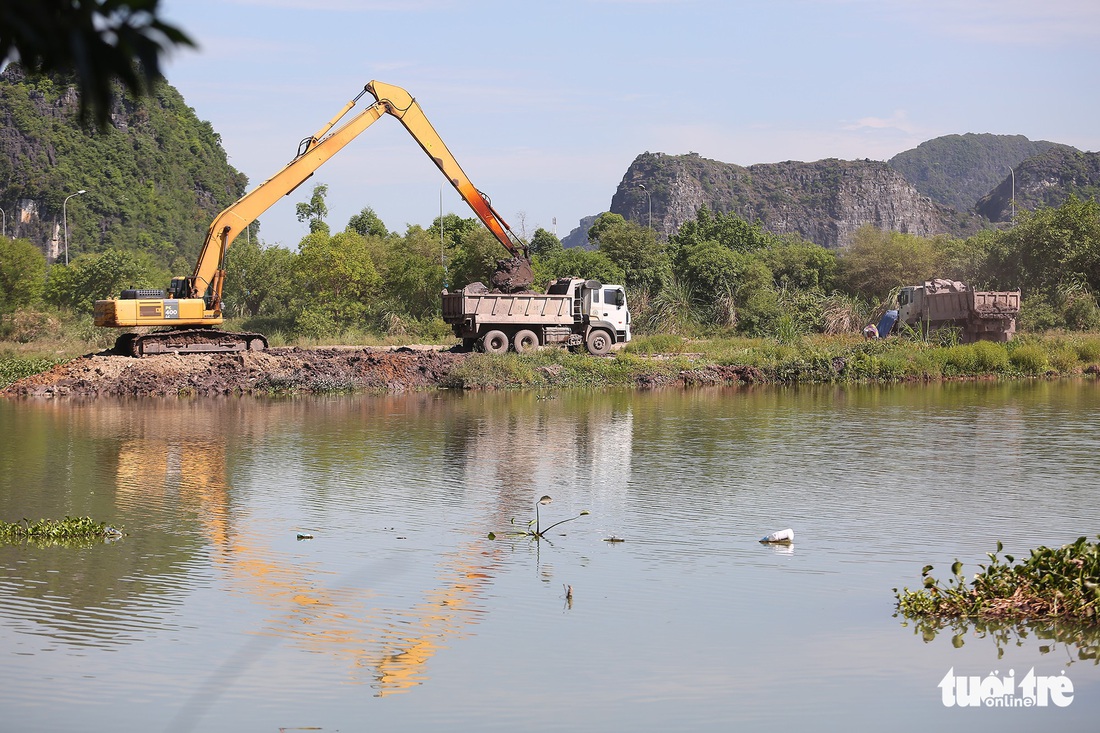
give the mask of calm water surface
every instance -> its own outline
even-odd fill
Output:
[[[1100,666],[1087,657],[1096,633],[1078,643],[1043,639],[1043,629],[994,634],[968,627],[929,635],[893,616],[893,586],[920,586],[920,568],[929,562],[945,574],[956,557],[973,573],[1000,539],[1010,554],[1100,534],[1100,383],[1088,381],[889,388],[825,388],[604,393],[376,396],[267,400],[0,402],[0,520],[88,515],[124,527],[123,540],[83,547],[0,546],[0,731],[515,730],[721,731],[782,726],[795,730],[1094,731],[1100,718]],[[1023,677],[1032,667],[1036,675],[1067,675],[1075,689],[1065,708],[965,709],[943,706],[939,684],[945,674]],[[592,513],[553,529],[541,543],[507,534],[526,526],[543,494],[554,500],[538,510],[542,527],[587,510]],[[755,540],[785,526],[796,529],[794,546],[774,549]]]

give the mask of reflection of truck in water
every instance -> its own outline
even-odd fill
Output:
[[[556,343],[573,348],[584,346],[593,355],[606,355],[615,343],[624,343],[630,340],[630,319],[624,287],[576,278],[561,278],[551,283],[546,293],[510,293],[490,292],[482,283],[474,283],[455,293],[444,292],[442,298],[443,318],[467,348],[477,347],[488,353],[502,353],[511,348],[520,353],[527,353],[543,345]]]
[[[1016,321],[1020,308],[1020,291],[978,291],[961,282],[942,279],[934,279],[917,286],[905,286],[899,291],[897,318],[898,323],[921,329],[924,334],[946,327],[961,328],[961,342],[966,343],[982,340],[1005,342],[1011,340],[1016,330]]]

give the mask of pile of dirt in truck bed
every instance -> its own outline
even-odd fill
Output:
[[[327,392],[372,389],[406,391],[440,386],[452,370],[471,355],[465,353],[405,348],[394,350],[366,348],[305,350],[297,348],[274,348],[263,352],[187,355],[155,355],[138,359],[106,352],[84,356],[11,384],[2,394],[28,396],[153,396],[254,394],[297,392]]]

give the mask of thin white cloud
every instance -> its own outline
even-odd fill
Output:
[[[917,132],[917,128],[909,119],[905,110],[896,110],[891,117],[886,118],[880,117],[864,117],[851,124],[843,125],[842,129],[854,131],[867,129],[876,130],[896,130],[908,134],[913,134]]]

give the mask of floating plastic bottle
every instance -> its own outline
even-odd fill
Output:
[[[789,544],[793,542],[794,538],[794,531],[790,528],[774,532],[758,540],[762,543],[769,544],[778,543]]]

